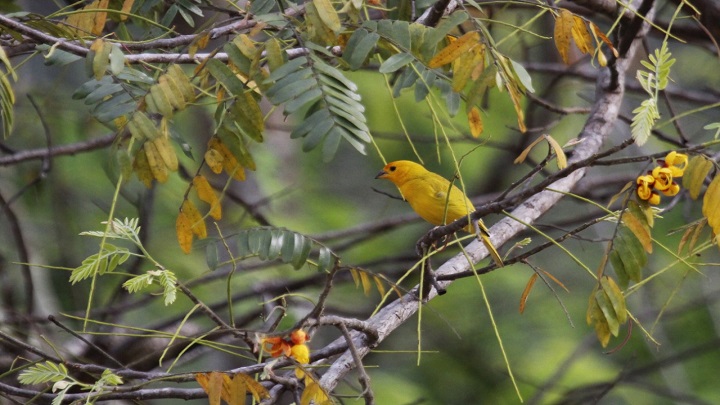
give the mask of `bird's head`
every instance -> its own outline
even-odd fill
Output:
[[[411,178],[419,176],[427,170],[421,165],[417,163],[405,160],[401,160],[388,163],[375,177],[377,179],[387,179],[399,186]]]

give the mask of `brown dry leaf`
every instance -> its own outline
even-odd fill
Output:
[[[600,29],[595,23],[589,22],[590,26],[593,33],[598,43],[597,38],[598,38],[607,45],[615,57],[615,58],[619,58],[619,53],[614,47],[612,43],[609,39]]]
[[[428,67],[432,69],[437,68],[452,62],[473,48],[480,45],[480,37],[479,33],[475,31],[472,31],[465,34],[456,40],[452,41],[445,47],[435,54],[428,63]]]
[[[565,64],[569,64],[569,56],[572,33],[574,22],[573,14],[569,11],[565,9],[560,9],[559,16],[556,18],[554,30],[554,40],[561,58]]]
[[[474,138],[478,138],[482,134],[483,130],[483,122],[481,117],[479,108],[477,106],[473,106],[468,113],[468,121],[471,132],[471,134]]]
[[[526,286],[521,296],[519,310],[521,314],[524,312],[529,295],[538,277],[538,273],[533,273],[532,275],[526,284]]]
[[[193,185],[198,195],[198,198],[210,205],[210,211],[209,213],[212,218],[216,220],[220,220],[222,216],[221,204],[217,196],[207,180],[204,176],[198,175],[193,178]]]
[[[194,237],[192,230],[192,224],[189,219],[187,215],[182,211],[180,211],[176,220],[176,233],[179,245],[185,254],[189,254],[192,248],[193,237]]]

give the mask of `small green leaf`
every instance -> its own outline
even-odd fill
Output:
[[[242,82],[230,69],[226,64],[217,59],[211,59],[207,61],[206,67],[212,76],[219,82],[234,96],[241,94],[245,91],[245,86]]]
[[[399,53],[394,55],[393,55],[382,63],[379,68],[379,72],[385,74],[394,72],[405,66],[416,58],[412,55],[407,53]]]
[[[320,248],[318,255],[318,270],[325,272],[332,270],[335,261],[334,257],[332,253],[328,248],[324,246]]]

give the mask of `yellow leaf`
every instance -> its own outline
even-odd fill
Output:
[[[207,232],[206,228],[205,223],[201,214],[195,206],[190,200],[186,199],[183,203],[181,207],[181,212],[185,214],[190,222],[192,232],[196,235],[201,239],[207,238]]]
[[[148,98],[152,98],[152,102],[155,107],[155,112],[159,113],[166,117],[172,117],[173,111],[173,107],[171,104],[169,96],[171,95],[165,93],[160,85],[154,85],[150,87],[150,92],[146,96],[146,101]]]
[[[222,216],[220,201],[214,191],[205,177],[201,175],[193,177],[193,185],[198,195],[198,198],[210,205],[210,216],[216,220],[220,220]]]
[[[173,171],[177,171],[178,167],[178,162],[176,154],[167,136],[160,136],[155,139],[147,142],[153,142],[156,149],[162,160],[164,164],[169,170]]]
[[[170,104],[174,109],[181,110],[186,107],[186,103],[182,93],[179,87],[166,75],[161,75],[158,80],[158,84],[152,87],[157,86],[165,95],[168,100]]]
[[[483,131],[483,122],[481,117],[479,108],[477,106],[473,106],[468,113],[468,121],[471,132],[471,135],[475,138],[479,137]]]
[[[311,403],[315,405],[332,405],[332,402],[329,396],[315,380],[311,377],[309,373],[306,373],[305,388],[302,393],[300,401],[301,405],[310,405]]]
[[[428,67],[432,69],[440,67],[453,61],[476,46],[480,45],[480,37],[479,33],[475,31],[472,31],[465,34],[456,40],[451,42],[445,47],[435,54],[428,64]]]
[[[536,138],[532,143],[528,145],[514,161],[514,164],[519,164],[524,162],[532,149],[545,138],[541,135],[540,137]]]
[[[249,375],[238,373],[232,377],[232,384],[244,387],[244,390],[251,393],[254,399],[259,402],[260,400],[271,397],[269,393],[265,387]],[[228,404],[241,403],[245,403],[245,392],[242,397],[239,397],[232,401],[232,397],[228,398]]]
[[[708,219],[708,223],[712,229],[714,235],[720,234],[720,175],[716,175],[709,185],[704,196],[702,210],[703,215]]]
[[[519,310],[522,315],[526,306],[526,303],[530,293],[538,277],[538,273],[533,273],[532,275],[526,284],[526,286],[521,296]]]
[[[580,17],[576,15],[573,15],[573,19],[572,36],[579,50],[584,54],[589,54],[594,52],[593,40],[587,28],[585,21]]]
[[[593,324],[598,338],[602,346],[606,347],[609,342],[611,335],[608,323],[601,309],[596,300],[596,295],[597,289],[595,289],[590,296],[588,309],[586,317],[586,320],[589,325]]]
[[[359,275],[359,271],[358,270],[354,268],[350,268],[349,270],[352,278],[356,287],[358,287],[360,283]]]
[[[192,224],[189,219],[187,215],[182,211],[180,211],[176,220],[176,233],[179,245],[185,254],[189,254],[191,250],[192,246],[193,239]]]
[[[222,161],[223,167],[227,173],[240,182],[245,180],[244,170],[230,150],[216,137],[212,137],[208,144],[208,148],[217,150],[221,154],[223,159]]]
[[[133,162],[133,168],[138,178],[147,188],[151,187],[154,177],[150,168],[148,162],[144,149],[140,149],[137,153]]]
[[[554,30],[554,38],[555,44],[562,59],[565,64],[569,64],[570,40],[574,23],[573,13],[565,9],[560,9],[559,16],[556,18]]]
[[[70,27],[72,32],[79,36],[86,36],[89,34],[96,36],[101,35],[107,18],[107,11],[91,11],[100,9],[104,10],[108,8],[108,4],[109,0],[96,0],[66,18],[66,24]]]
[[[122,7],[120,11],[123,13],[130,13],[131,10],[134,2],[134,0],[124,0]],[[123,14],[120,15],[120,20],[122,21],[126,21],[129,15]]]
[[[141,111],[136,111],[128,123],[128,129],[133,136],[138,140],[153,139],[159,136],[159,131],[153,122],[146,114]]]
[[[212,372],[208,373],[195,373],[195,379],[208,395],[209,405],[220,405],[223,391],[223,378],[224,374],[219,372]]]
[[[204,156],[205,160],[209,167],[214,173],[219,174],[223,169],[223,157],[221,153],[215,149],[210,148],[206,151]]]
[[[380,296],[384,296],[386,291],[383,281],[380,277],[376,276],[373,277],[373,278],[375,282],[376,286],[377,289],[380,295]]]
[[[166,75],[179,89],[183,97],[186,102],[190,102],[194,101],[195,97],[195,92],[191,84],[189,79],[180,66],[174,64],[169,66]]]
[[[195,37],[191,43],[188,48],[188,53],[190,57],[194,57],[197,51],[203,49],[208,45],[210,38],[210,32],[206,30],[206,32]]]
[[[168,177],[168,173],[167,168],[160,154],[155,146],[154,142],[150,141],[146,141],[143,145],[143,147],[147,160],[150,169],[154,177],[158,182],[163,183],[167,181]]]
[[[313,0],[314,5],[320,18],[325,25],[336,34],[340,31],[342,27],[339,17],[330,0]]]
[[[476,81],[484,68],[484,46],[480,45],[472,48],[469,52],[463,53],[460,57],[453,61],[452,72],[453,70],[452,85],[453,89],[457,92],[461,92],[471,78]]]
[[[567,159],[565,154],[562,148],[558,142],[553,138],[549,135],[543,135],[544,137],[550,145],[556,155],[557,165],[558,169],[563,169],[567,167]]]
[[[368,274],[364,271],[360,271],[359,273],[361,282],[363,289],[364,295],[367,296],[371,293],[370,292],[371,286]]]
[[[644,249],[648,253],[652,253],[652,239],[649,226],[646,223],[646,217],[636,202],[632,201],[629,204],[629,209],[622,215],[622,221],[640,242]]]
[[[93,21],[94,23],[92,28],[91,33],[96,36],[102,34],[105,24],[107,17],[107,11],[99,11],[94,14]],[[97,4],[95,8],[100,9],[107,9],[109,0],[100,0],[92,3],[93,4]]]
[[[255,43],[251,40],[247,34],[240,34],[233,39],[233,44],[236,45],[243,55],[252,60],[255,56],[257,49]]]
[[[696,155],[689,161],[682,178],[682,184],[689,192],[691,198],[695,200],[698,198],[703,185],[706,178],[713,166],[713,163],[703,155]]]

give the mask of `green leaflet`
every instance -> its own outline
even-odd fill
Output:
[[[350,66],[351,70],[356,70],[360,68],[372,50],[376,45],[380,37],[377,33],[371,33],[362,28],[355,31],[350,38],[343,53],[343,58]]]
[[[335,267],[339,259],[328,247],[304,235],[286,229],[266,226],[247,229],[240,231],[235,237],[237,241],[238,256],[243,257],[256,256],[263,261],[277,260],[290,265],[297,270],[308,263],[313,264],[321,271],[330,271]],[[317,256],[311,255],[313,249],[317,249]]]
[[[339,70],[313,54],[291,60],[274,69],[264,84],[269,86],[263,94],[275,105],[283,105],[285,116],[307,108],[304,119],[291,133],[292,139],[303,138],[303,151],[310,151],[323,143],[322,154],[325,161],[331,160],[334,156],[341,139],[345,139],[358,151],[365,154],[365,145],[371,141],[369,130],[364,114],[365,108],[360,102],[361,98],[357,91],[357,85],[345,77]],[[354,41],[355,52],[360,56],[351,57],[351,62],[360,65],[377,41],[379,36],[361,28]],[[309,44],[308,49],[315,49]]]
[[[621,224],[618,230],[617,235],[613,242],[613,249],[610,254],[610,260],[617,275],[619,284],[622,288],[626,288],[630,281],[639,282],[642,278],[642,268],[647,264],[647,256],[641,243],[629,228]]]

